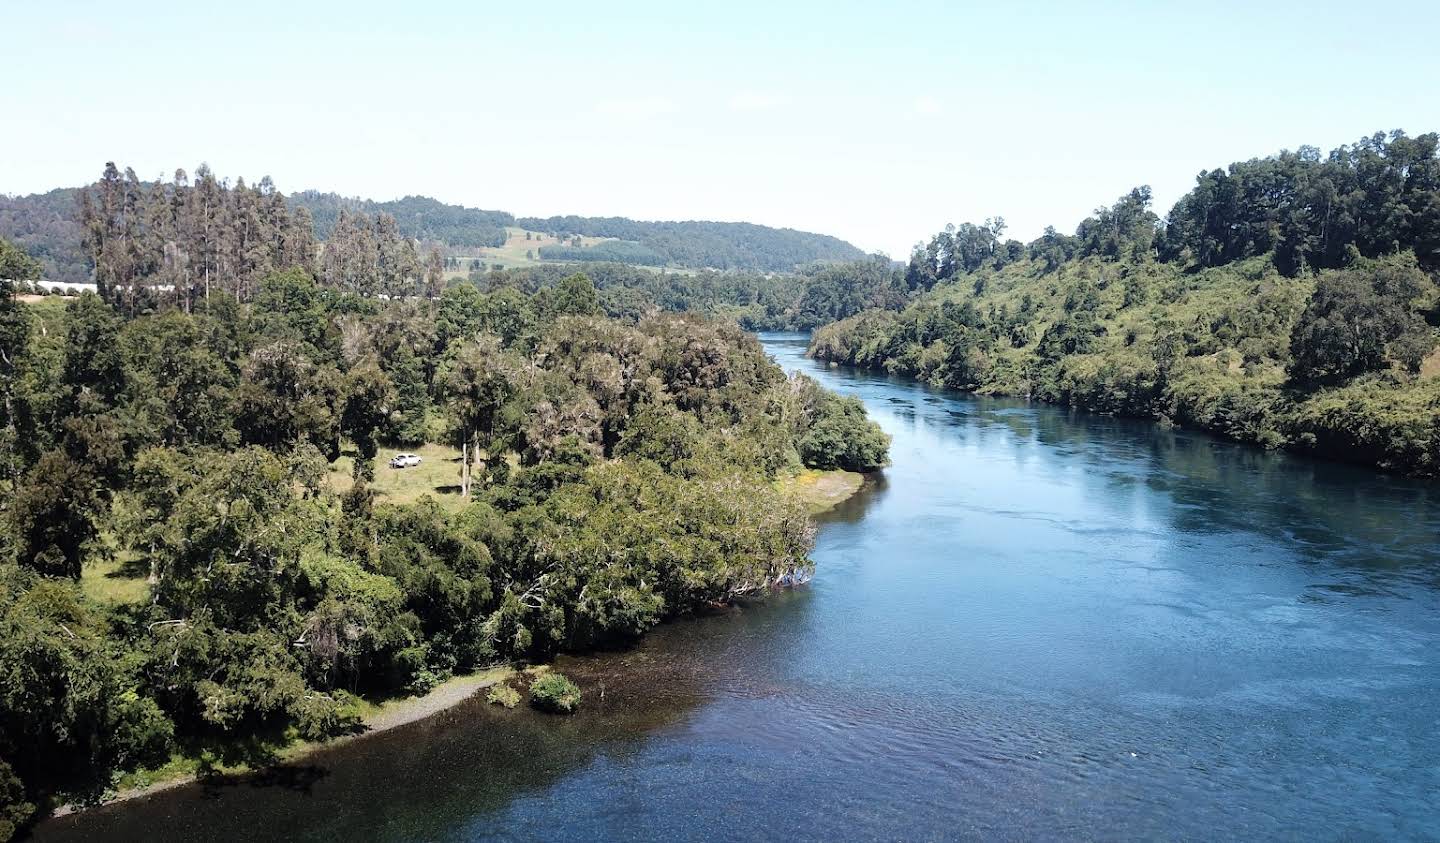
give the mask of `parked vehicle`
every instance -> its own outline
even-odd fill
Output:
[[[392,458],[389,462],[390,468],[399,469],[421,465],[422,460],[420,456],[412,453],[401,453]]]

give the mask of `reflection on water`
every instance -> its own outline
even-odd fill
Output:
[[[803,358],[804,337],[780,335],[765,338],[777,360],[862,399],[894,439],[892,467],[823,520],[817,547],[818,576],[808,588],[760,603],[664,627],[633,651],[564,661],[588,693],[583,713],[564,720],[470,703],[429,721],[336,748],[273,780],[211,789],[189,788],[41,826],[41,839],[216,839],[239,838],[439,840],[506,839],[945,839],[957,837],[1359,838],[1440,837],[1440,737],[1435,700],[1440,697],[1440,503],[1432,485],[1245,448],[1188,432],[1017,402],[959,396],[880,376],[819,367]]]

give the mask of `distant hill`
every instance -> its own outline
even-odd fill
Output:
[[[24,197],[10,197],[0,194],[0,237],[18,245],[41,263],[44,278],[56,281],[83,282],[89,280],[89,263],[82,246],[82,233],[78,221],[77,188],[63,188]]]
[[[638,265],[785,272],[818,262],[852,261],[866,256],[852,244],[828,235],[742,223],[698,221],[648,222],[616,217],[597,218],[570,216],[517,219],[508,212],[462,207],[418,195],[382,202],[310,190],[287,195],[287,201],[312,213],[317,239],[327,239],[342,209],[373,215],[386,212],[395,218],[402,235],[419,240],[444,242],[455,253],[487,256],[527,230],[549,235],[535,239],[533,253],[542,261],[611,261]],[[89,280],[89,264],[82,246],[82,233],[78,222],[77,187],[20,197],[0,196],[0,236],[22,246],[42,263],[46,279],[75,282]],[[530,244],[520,241],[511,243],[524,255]]]
[[[665,222],[644,222],[618,217],[557,216],[546,218],[518,218],[515,223],[529,230],[615,239],[637,243],[643,250],[633,250],[639,263],[655,263],[653,255],[660,255],[674,265],[696,268],[785,271],[820,261],[852,261],[867,257],[864,252],[850,243],[828,235],[742,223],[702,221]],[[565,254],[563,259],[583,259],[582,254]],[[557,250],[542,254],[561,258]]]
[[[514,215],[501,211],[484,210],[445,204],[429,197],[409,196],[398,200],[379,202],[310,190],[288,195],[286,200],[293,206],[307,208],[313,216],[317,238],[327,240],[341,209],[373,215],[387,213],[394,217],[402,234],[413,239],[439,241],[456,248],[498,247],[504,244],[507,236],[506,227],[515,223]]]

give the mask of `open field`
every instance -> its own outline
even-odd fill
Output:
[[[466,277],[469,273],[468,261],[474,257],[482,260],[487,270],[494,264],[501,264],[506,268],[527,267],[542,264],[538,256],[538,249],[543,246],[565,245],[568,241],[563,242],[549,235],[509,225],[507,242],[503,246],[483,248],[474,253],[461,256],[462,268],[458,270],[447,270],[447,277]],[[585,246],[591,246],[612,238],[582,237],[580,242]],[[555,260],[546,263],[561,263]],[[528,233],[531,239],[525,239]]]
[[[864,474],[842,470],[826,471],[804,469],[791,476],[779,478],[776,482],[778,488],[783,492],[796,494],[804,502],[810,515],[815,515],[829,510],[858,492],[864,483]]]
[[[86,596],[97,602],[112,605],[141,602],[149,598],[148,568],[133,552],[123,551],[108,560],[90,562],[84,565],[81,576],[81,586]]]
[[[422,496],[430,495],[447,508],[458,509],[462,503],[459,493],[460,453],[458,449],[443,445],[428,443],[409,449],[382,447],[377,456],[374,482],[370,486],[378,495],[378,501],[395,504],[409,504],[419,500]],[[332,488],[338,493],[350,489],[353,458],[348,452],[330,465],[329,477]],[[402,469],[393,469],[388,466],[388,461],[400,452],[415,453],[423,459],[421,465]]]

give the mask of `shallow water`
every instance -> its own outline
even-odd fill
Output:
[[[1094,838],[1440,838],[1440,487],[1252,449],[1185,432],[1017,402],[967,397],[805,361],[801,335],[766,335],[776,360],[861,399],[894,439],[892,466],[824,522],[815,553],[818,575],[809,587],[758,604],[664,626],[631,651],[561,664],[586,687],[586,709],[569,720],[500,710],[473,701],[427,721],[331,749],[259,781],[178,790],[42,825],[39,839],[235,839],[536,840]]]

